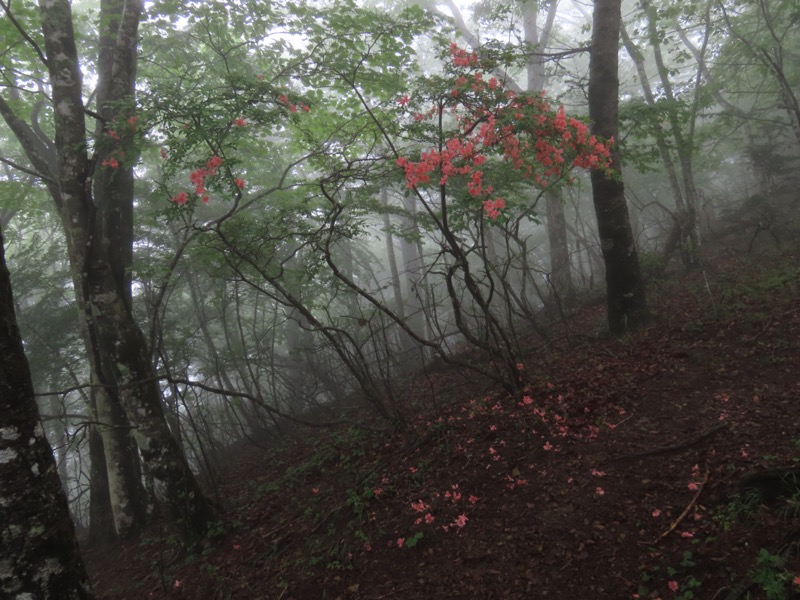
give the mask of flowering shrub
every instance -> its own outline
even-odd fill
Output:
[[[525,178],[544,188],[565,178],[574,167],[590,169],[607,169],[610,164],[610,148],[615,140],[601,141],[589,133],[588,126],[580,120],[566,116],[563,106],[554,111],[543,94],[518,94],[504,88],[496,78],[486,76],[478,56],[451,43],[450,50],[455,79],[449,100],[425,114],[415,113],[415,120],[419,121],[444,112],[447,107],[457,123],[453,136],[438,147],[422,152],[418,161],[400,156],[396,164],[403,169],[407,187],[411,189],[431,185],[445,186],[451,177],[465,177],[468,195],[480,200],[486,217],[493,220],[498,218],[506,205],[506,199],[498,195],[491,185],[485,184],[485,164],[488,156],[499,156]],[[397,101],[405,109],[410,107],[410,97],[404,96]]]

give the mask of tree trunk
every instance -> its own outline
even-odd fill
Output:
[[[123,539],[136,535],[143,529],[146,520],[147,495],[142,482],[141,465],[135,441],[132,436],[130,423],[119,404],[119,400],[113,397],[114,390],[102,387],[93,375],[93,379],[97,385],[93,391],[96,410],[97,430],[102,440],[109,500],[116,534]]]
[[[404,196],[403,204],[407,214],[403,215],[400,244],[403,268],[405,275],[405,288],[402,295],[406,303],[405,310],[409,326],[417,335],[424,337],[425,333],[422,292],[419,288],[421,282],[422,262],[422,257],[418,250],[416,239],[419,235],[416,219],[416,198],[412,195]]]
[[[102,383],[117,388],[122,409],[135,428],[135,435],[149,473],[162,483],[173,520],[187,546],[194,546],[205,533],[212,516],[212,511],[166,423],[160,393],[144,335],[133,317],[130,307],[130,286],[125,284],[129,275],[125,266],[127,250],[115,249],[118,244],[130,244],[132,224],[123,205],[132,205],[131,166],[121,152],[131,150],[132,133],[121,129],[131,124],[133,99],[130,93],[135,76],[135,63],[132,57],[137,45],[137,28],[142,9],[141,2],[106,1],[121,6],[118,10],[103,8],[116,16],[100,23],[115,33],[110,82],[100,81],[99,86],[109,106],[99,107],[106,117],[97,143],[98,155],[94,161],[89,161],[82,93],[82,77],[72,24],[71,8],[68,0],[53,0],[40,3],[45,50],[52,91],[57,149],[56,198],[65,231],[74,279],[80,283],[75,292],[83,295],[87,320],[100,361],[99,377]],[[100,69],[101,78],[109,71]]]
[[[116,532],[109,488],[107,468],[103,441],[96,425],[89,425],[88,430],[88,443],[90,462],[90,485],[89,496],[90,500],[89,513],[89,527],[88,540],[90,544],[95,544],[112,542],[116,537]]]
[[[591,175],[593,199],[606,272],[608,323],[611,334],[620,335],[643,326],[649,319],[636,247],[631,228],[620,169],[619,156],[615,146],[612,152],[611,174],[595,169]],[[619,88],[618,67],[619,34],[621,19],[621,0],[595,0],[589,80],[589,108],[593,134],[606,139],[618,138],[618,94]]]
[[[561,189],[554,189],[546,192],[547,226],[550,251],[550,278],[551,294],[558,303],[568,303],[574,298],[574,289],[573,285],[564,206],[563,193]]]
[[[380,199],[383,210],[382,216],[385,233],[385,240],[387,251],[387,258],[390,268],[394,297],[395,313],[403,320],[405,320],[405,308],[401,282],[397,263],[390,217],[388,210],[388,191],[386,187],[382,187],[380,191]]]
[[[550,262],[550,293],[557,302],[569,301],[574,294],[567,233],[562,194],[559,190],[548,190],[545,195]],[[550,3],[545,23],[540,32],[539,25],[539,1],[527,0],[523,6],[523,24],[525,41],[541,53],[549,41],[554,24],[559,2],[554,1]],[[527,65],[527,92],[542,92],[546,83],[546,74],[544,57],[533,55]]]
[[[5,263],[2,235],[0,231],[0,523],[4,524],[0,538],[0,596],[6,598],[26,598],[46,600],[82,600],[92,598],[88,578],[82,564],[66,499],[62,490],[52,452],[39,419],[30,372],[17,325],[9,274]]]
[[[676,209],[675,219],[672,230],[664,246],[663,261],[665,268],[680,240],[681,259],[687,269],[695,266],[698,258],[698,249],[693,234],[695,217],[691,217],[684,199],[684,192],[680,185],[677,170],[668,146],[665,133],[660,124],[655,131],[656,144],[673,193]],[[648,106],[656,106],[656,99],[649,82],[649,77],[645,68],[644,57],[627,33],[623,25],[621,29],[621,34],[624,45],[629,55],[635,64],[644,96]]]
[[[699,266],[700,261],[699,246],[699,236],[697,224],[697,191],[694,181],[692,157],[693,153],[693,138],[686,139],[677,113],[675,109],[676,102],[669,73],[662,56],[659,34],[657,30],[657,14],[648,0],[641,0],[641,5],[646,15],[649,40],[652,47],[657,68],[665,97],[669,103],[667,113],[671,131],[676,145],[676,150],[681,170],[685,202],[678,210],[681,239],[681,254],[685,267],[689,269]]]

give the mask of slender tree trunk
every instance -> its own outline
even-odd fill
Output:
[[[574,290],[570,262],[563,196],[559,190],[548,190],[544,196],[546,207],[546,220],[550,257],[550,293],[558,302],[567,301],[574,295]],[[539,29],[539,2],[535,0],[527,0],[523,6],[523,24],[525,41],[540,52],[548,43],[552,32],[558,7],[558,1],[550,2],[544,26]],[[543,56],[532,56],[527,65],[527,92],[541,92],[546,84],[546,72]]]
[[[405,309],[401,282],[397,264],[394,242],[394,236],[392,232],[390,217],[388,210],[388,191],[386,187],[382,187],[380,193],[381,204],[384,208],[383,213],[383,220],[387,252],[387,257],[389,264],[395,303],[395,312],[401,319],[405,320]]]
[[[784,57],[793,55],[786,52],[784,45],[788,39],[794,38],[786,28],[783,32],[778,31],[778,26],[772,13],[769,0],[757,0],[756,5],[763,21],[759,25],[763,25],[772,43],[768,45],[760,45],[754,40],[750,40],[737,30],[730,18],[723,2],[716,2],[721,11],[729,33],[738,40],[751,56],[770,72],[775,80],[781,100],[780,106],[785,110],[796,139],[800,145],[800,101],[796,93],[796,87],[786,74]],[[784,19],[784,25],[790,25],[797,22],[795,17]],[[786,4],[791,7],[791,2]]]
[[[416,198],[412,195],[408,195],[402,200],[407,214],[402,217],[402,224],[400,244],[403,267],[405,278],[405,285],[401,295],[405,301],[405,311],[406,321],[410,329],[419,337],[426,338],[426,328],[424,310],[424,289],[422,285],[423,260],[417,241],[419,231],[416,221]],[[414,369],[414,364],[408,366]]]
[[[120,405],[118,400],[112,397],[113,390],[97,385],[94,390],[96,411],[97,429],[102,439],[109,497],[116,532],[119,537],[124,539],[137,534],[143,529],[146,520],[147,496],[142,480],[141,466],[136,443],[131,434],[131,426]]]
[[[641,0],[641,5],[646,15],[649,40],[652,48],[664,95],[669,103],[667,113],[670,129],[675,142],[683,186],[683,195],[685,199],[683,206],[679,206],[679,225],[681,229],[681,254],[686,268],[696,268],[700,263],[699,244],[699,237],[697,225],[697,191],[694,181],[692,156],[693,152],[693,140],[686,138],[675,108],[675,98],[668,70],[663,59],[656,20],[657,14],[648,0]]]
[[[113,541],[116,537],[114,518],[111,506],[111,497],[109,490],[108,475],[103,441],[96,425],[89,425],[88,430],[88,443],[90,462],[90,486],[89,529],[88,540],[90,544],[105,543]]]
[[[571,265],[563,196],[562,190],[558,189],[546,192],[547,225],[550,250],[550,283],[552,290],[552,294],[559,303],[572,301],[574,294],[574,289],[571,270]]]
[[[51,449],[39,420],[29,368],[17,325],[9,274],[5,263],[2,235],[0,231],[0,523],[4,523],[0,539],[0,597],[20,599],[25,598],[44,600],[84,600],[93,598],[80,555],[66,500],[60,483]]]
[[[676,212],[673,228],[664,246],[663,261],[665,267],[676,247],[680,244],[682,262],[687,269],[696,263],[697,251],[692,234],[693,228],[679,179],[676,166],[669,149],[663,128],[659,125],[656,130],[656,145],[669,181],[675,202]],[[649,77],[645,68],[644,57],[627,33],[625,26],[621,25],[621,35],[625,48],[636,66],[637,72],[646,102],[650,106],[655,106],[656,99],[649,82]]]
[[[616,336],[643,326],[649,319],[644,287],[639,266],[637,251],[631,228],[620,169],[619,155],[615,145],[612,154],[612,174],[596,170],[591,173],[593,199],[606,272],[606,278],[609,330]],[[621,20],[621,0],[595,0],[589,82],[589,108],[593,133],[605,139],[618,138],[618,97],[619,89],[618,66],[619,35]]]

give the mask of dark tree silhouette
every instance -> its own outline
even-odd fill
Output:
[[[643,326],[649,318],[636,247],[632,232],[625,196],[617,147],[612,150],[612,172],[592,171],[591,176],[594,203],[606,273],[609,330],[616,336]],[[589,82],[589,109],[593,133],[604,138],[618,138],[618,110],[619,98],[618,59],[621,16],[621,0],[595,0]]]
[[[61,487],[52,452],[39,419],[29,367],[24,353],[15,313],[9,273],[5,262],[2,233],[0,231],[0,525],[0,598],[30,598],[40,600],[82,600],[92,598],[87,576],[82,564],[66,500]]]

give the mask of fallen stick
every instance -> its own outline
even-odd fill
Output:
[[[655,545],[676,529],[679,524],[683,521],[696,504],[698,499],[710,478],[710,471],[707,470],[703,479],[698,489],[689,503],[680,515],[675,519],[667,530],[660,534],[656,540],[652,542],[644,542],[640,541],[639,544],[646,545]]]

